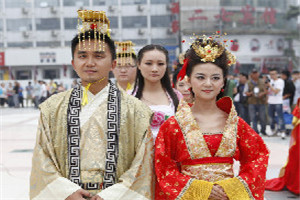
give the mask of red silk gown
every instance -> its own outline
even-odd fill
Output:
[[[293,117],[293,122],[294,128],[291,134],[291,140],[290,144],[288,160],[286,166],[281,169],[279,177],[269,180],[266,181],[266,190],[278,191],[282,190],[285,186],[290,191],[298,195],[300,194],[300,186],[299,157],[300,147],[299,149],[300,141],[300,99],[299,97],[297,105],[293,111],[294,119]]]
[[[232,101],[229,97],[225,97],[217,101],[217,106],[229,115],[222,133],[211,134],[207,133],[202,133],[192,114],[190,106],[182,100],[179,106],[176,115],[168,119],[161,127],[155,145],[155,169],[157,178],[156,183],[155,199],[160,200],[174,199],[191,200],[206,200],[209,196],[214,183],[221,186],[229,198],[238,200],[255,199],[264,200],[265,178],[268,161],[269,152],[261,137],[242,119],[238,117],[234,107]],[[233,167],[233,159],[240,161],[240,168],[239,175],[234,178]]]

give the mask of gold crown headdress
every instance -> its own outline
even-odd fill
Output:
[[[127,63],[132,63],[133,59],[133,57],[136,57],[135,51],[134,51],[133,47],[135,44],[131,41],[126,41],[120,42],[116,41],[115,43],[116,49],[116,55],[118,59],[117,58],[117,62],[120,62],[121,65],[123,65]]]
[[[88,37],[89,45],[90,47],[91,35],[92,34],[94,34],[94,40],[95,40],[99,41],[94,43],[94,49],[96,49],[96,45],[98,42],[99,46],[99,50],[100,50],[104,51],[104,47],[103,42],[101,46],[101,40],[104,40],[106,34],[109,38],[110,36],[110,22],[106,15],[107,14],[103,11],[83,10],[79,10],[77,11],[78,15],[78,31],[79,45],[79,49],[86,49],[85,44],[85,40],[86,40],[85,36],[85,32],[89,31],[88,32]],[[102,34],[102,38],[101,37]]]
[[[215,58],[216,59],[221,56],[224,52],[225,51],[227,59],[227,65],[228,67],[236,63],[236,57],[230,52],[226,49],[227,45],[226,44],[227,40],[225,40],[221,41],[223,42],[217,41],[221,39],[221,35],[220,37],[219,32],[218,30],[216,33],[209,37],[205,35],[201,36],[195,36],[195,34],[189,39],[193,39],[195,41],[191,44],[191,48],[193,48],[196,54],[200,57],[201,61],[206,62],[215,62]],[[186,74],[186,70],[188,63],[188,58],[184,60],[184,62],[183,66],[177,77],[177,79],[181,78],[181,80],[183,79]],[[185,43],[185,40],[181,41]],[[225,35],[227,35],[226,32]],[[233,42],[232,39],[231,42]]]
[[[225,50],[228,62],[227,65],[228,67],[236,63],[236,57],[224,47],[228,46],[226,44],[227,40],[223,40],[222,42],[218,42],[217,39],[222,37],[219,35],[215,35],[208,37],[206,35],[200,36],[202,37],[198,36],[195,37],[195,41],[192,43],[192,47],[197,55],[201,58],[201,61],[206,62],[215,62],[215,59],[221,56]]]

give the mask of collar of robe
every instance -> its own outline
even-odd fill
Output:
[[[118,145],[120,129],[120,112],[121,98],[120,92],[114,84],[109,80],[110,84],[108,97],[107,110],[107,145],[105,165],[105,170],[102,183],[82,183],[80,175],[80,120],[79,116],[82,103],[82,87],[78,84],[73,90],[70,97],[67,114],[68,142],[68,167],[69,171],[68,178],[73,182],[79,185],[84,189],[87,190],[104,189],[113,185],[116,183],[116,174],[118,155],[119,148]]]

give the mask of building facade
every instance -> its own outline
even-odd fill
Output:
[[[288,49],[300,49],[299,44],[288,39],[295,36],[299,41],[299,26],[297,26],[297,18],[288,20],[285,17],[290,5],[298,5],[296,0],[239,0],[180,0],[180,19],[182,38],[182,51],[185,51],[189,46],[190,36],[194,34],[199,35],[210,35],[215,34],[217,30],[219,35],[223,35],[222,41],[226,40],[227,48],[231,50],[237,57],[237,64],[231,68],[231,73],[250,72],[253,67],[260,69],[262,73],[267,73],[270,67],[276,67],[279,71],[286,68],[291,70],[292,67],[300,67],[295,65],[295,61],[288,53]],[[298,50],[298,60],[300,55]],[[224,36],[225,32],[228,35]]]
[[[175,59],[175,51],[173,51],[178,45],[178,34],[172,30],[173,13],[171,11],[171,0],[1,0],[0,9],[0,80],[9,80],[13,79],[20,80],[47,80],[51,79],[58,80],[64,80],[68,82],[77,77],[71,66],[71,53],[70,42],[77,32],[77,9],[83,9],[102,10],[106,12],[111,24],[111,34],[113,39],[118,41],[131,40],[136,44],[136,50],[140,49],[144,45],[152,43],[163,45],[174,54],[172,55]]]

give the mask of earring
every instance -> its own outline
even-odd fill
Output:
[[[224,92],[224,89],[222,87],[221,92]]]

